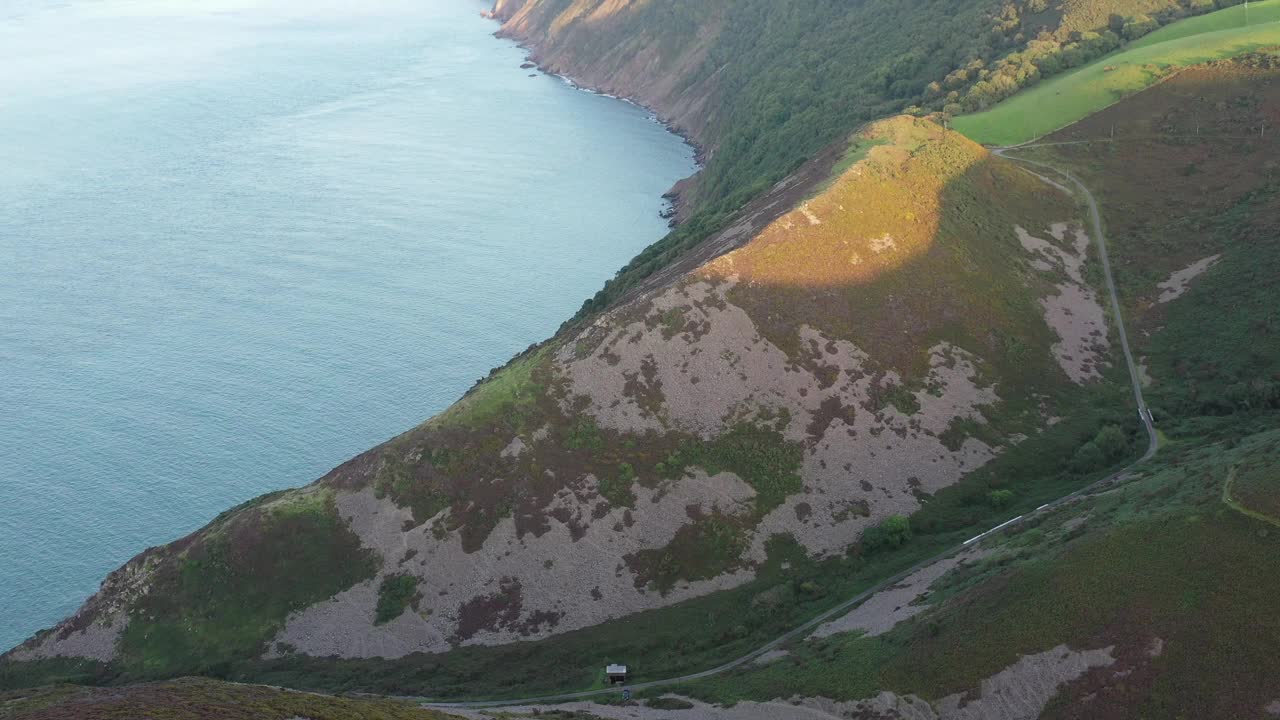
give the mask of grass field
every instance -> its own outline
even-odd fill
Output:
[[[1034,86],[985,111],[955,118],[953,128],[979,142],[996,145],[1012,145],[1036,139],[1100,110],[1155,83],[1172,71],[1182,67],[1232,57],[1280,43],[1280,0],[1252,3],[1249,13],[1250,25],[1245,26],[1242,5],[1170,25],[1110,55]]]
[[[1132,50],[1204,33],[1240,28],[1246,25],[1245,5],[1237,5],[1215,12],[1186,19],[1166,26],[1132,42],[1122,50]],[[1253,2],[1248,6],[1247,25],[1254,26],[1280,21],[1280,0],[1263,0],[1259,2]]]

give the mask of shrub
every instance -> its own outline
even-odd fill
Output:
[[[416,606],[421,596],[417,590],[417,581],[415,577],[407,574],[388,575],[381,583],[375,617],[375,624],[382,624],[398,618],[410,604]]]
[[[762,515],[781,504],[787,496],[800,491],[803,486],[798,472],[803,456],[803,450],[796,442],[786,440],[777,430],[741,423],[709,442],[692,441],[685,443],[662,464],[668,476],[683,473],[687,467],[697,466],[712,476],[725,471],[734,472],[758,492],[755,501],[757,512]]]
[[[988,504],[995,509],[1002,509],[1008,506],[1014,497],[1014,493],[1010,490],[1004,489],[990,491],[987,495]]]
[[[1159,23],[1154,19],[1146,15],[1140,14],[1126,19],[1121,29],[1121,35],[1129,40],[1135,40],[1159,28]]]
[[[631,487],[637,476],[633,466],[629,463],[625,462],[619,464],[617,476],[613,477],[606,475],[599,479],[599,494],[606,499],[611,507],[634,507],[636,499]]]
[[[1071,469],[1078,473],[1087,473],[1101,468],[1106,465],[1106,458],[1103,452],[1094,441],[1089,441],[1080,447],[1073,456],[1071,462]]]
[[[1129,444],[1124,432],[1116,425],[1106,425],[1098,432],[1093,441],[1107,461],[1113,461],[1121,457],[1127,452]]]
[[[866,529],[861,537],[861,544],[865,553],[869,554],[884,550],[891,550],[900,547],[912,538],[912,533],[909,521],[905,516],[896,515],[885,518],[879,525]]]
[[[800,584],[799,589],[804,594],[812,596],[817,596],[823,594],[823,588],[815,582],[811,581],[805,581]]]

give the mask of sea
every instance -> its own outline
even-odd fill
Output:
[[[479,14],[489,2],[470,0],[5,0],[0,3],[0,650],[72,613],[110,571],[144,549],[188,534],[231,506],[268,491],[307,484],[340,462],[436,414],[495,366],[550,334],[629,259],[666,232],[661,193],[696,169],[692,149],[640,107],[577,89],[560,78],[520,67],[526,54]]]

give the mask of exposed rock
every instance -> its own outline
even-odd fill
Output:
[[[9,659],[23,661],[61,657],[78,657],[108,662],[116,658],[118,641],[128,624],[128,617],[122,613],[118,613],[90,622],[81,629],[67,632],[54,631],[43,637],[33,646],[21,646],[13,651]]]
[[[1090,239],[1081,227],[1075,229],[1073,242],[1066,248],[1034,236],[1021,227],[1015,227],[1018,237],[1024,248],[1035,256],[1031,266],[1041,272],[1058,276],[1056,284],[1057,294],[1041,298],[1046,320],[1061,339],[1051,349],[1063,370],[1072,381],[1081,384],[1101,377],[1100,371],[1109,347],[1105,314],[1096,292],[1084,281],[1083,271]],[[1065,222],[1052,225],[1051,236],[1059,243],[1066,243],[1069,227]]]
[[[774,649],[761,654],[751,662],[756,665],[766,665],[780,659],[791,655],[790,651],[781,649]]]
[[[932,564],[905,578],[900,582],[877,593],[840,618],[820,625],[810,637],[821,638],[840,633],[861,630],[871,637],[888,632],[900,622],[923,611],[928,606],[920,602],[934,583],[951,570],[965,563],[972,563],[985,556],[986,552],[980,549],[965,551]]]
[[[1183,269],[1173,272],[1167,280],[1157,284],[1157,288],[1161,291],[1157,299],[1157,303],[1167,303],[1183,295],[1190,287],[1191,281],[1206,271],[1218,262],[1221,257],[1219,253],[1195,262]]]
[[[554,519],[551,530],[540,536],[518,537],[513,519],[504,519],[476,553],[466,553],[456,535],[439,539],[431,532],[431,522],[404,531],[411,512],[367,490],[338,497],[339,511],[366,546],[378,551],[385,560],[381,575],[291,616],[271,646],[284,642],[309,655],[351,657],[400,657],[415,652],[435,652],[461,645],[489,645],[544,636],[597,624],[606,620],[740,585],[754,575],[745,570],[704,581],[682,584],[664,596],[636,587],[635,575],[618,560],[626,554],[667,544],[687,521],[686,510],[691,506],[732,514],[745,510],[755,491],[729,472],[710,477],[698,472],[659,491],[636,487],[636,509],[619,508],[593,519],[589,504],[571,490],[562,491],[556,502],[570,511],[586,532],[576,540],[569,524]],[[422,595],[417,612],[409,611],[380,626],[373,623],[379,585],[386,574],[406,571],[417,577]],[[520,586],[519,608],[507,623],[484,623],[473,633],[458,633],[468,603],[501,591],[504,578]],[[418,549],[413,562],[400,566],[397,561],[409,549]],[[613,528],[630,512],[633,523],[621,533]],[[590,494],[586,486],[578,488],[584,497]]]
[[[935,704],[941,720],[1035,720],[1062,685],[1081,676],[1091,668],[1111,665],[1116,661],[1112,654],[1113,647],[1078,652],[1061,645],[1044,652],[1025,656],[1004,670],[983,681],[975,697],[970,693],[950,695]]]

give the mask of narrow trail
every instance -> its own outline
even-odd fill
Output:
[[[994,155],[1025,165],[1029,165],[1053,172],[1068,180],[1077,188],[1088,207],[1093,234],[1097,243],[1112,312],[1114,324],[1117,328],[1130,379],[1139,417],[1148,435],[1148,448],[1138,463],[1150,459],[1158,449],[1158,439],[1142,391],[1141,377],[1133,357],[1111,267],[1107,243],[1096,199],[1086,185],[1071,173],[1048,163],[1009,155],[1010,151],[1044,146],[1076,144],[1090,141],[1027,144],[1011,147],[994,149]]]
[[[1139,417],[1147,433],[1149,444],[1141,457],[1120,470],[1058,499],[1042,505],[1031,512],[1018,516],[898,573],[857,594],[751,652],[711,669],[675,677],[627,685],[633,691],[667,687],[721,674],[749,663],[765,653],[806,635],[823,622],[848,611],[872,596],[926,567],[952,556],[996,532],[1012,526],[1108,485],[1155,455],[1158,449],[1158,438],[1142,393],[1141,379],[1131,350],[1111,267],[1103,226],[1096,199],[1084,183],[1069,172],[1045,162],[1016,157],[1007,153],[1035,147],[1078,143],[1032,143],[994,149],[993,154],[1024,166],[1033,166],[1060,175],[1075,186],[1088,207],[1091,228],[1098,247],[1113,317],[1128,370]],[[605,688],[516,699],[456,702],[433,702],[423,699],[422,706],[435,709],[464,708],[472,709],[518,705],[530,705],[563,702],[617,694],[619,689]]]

